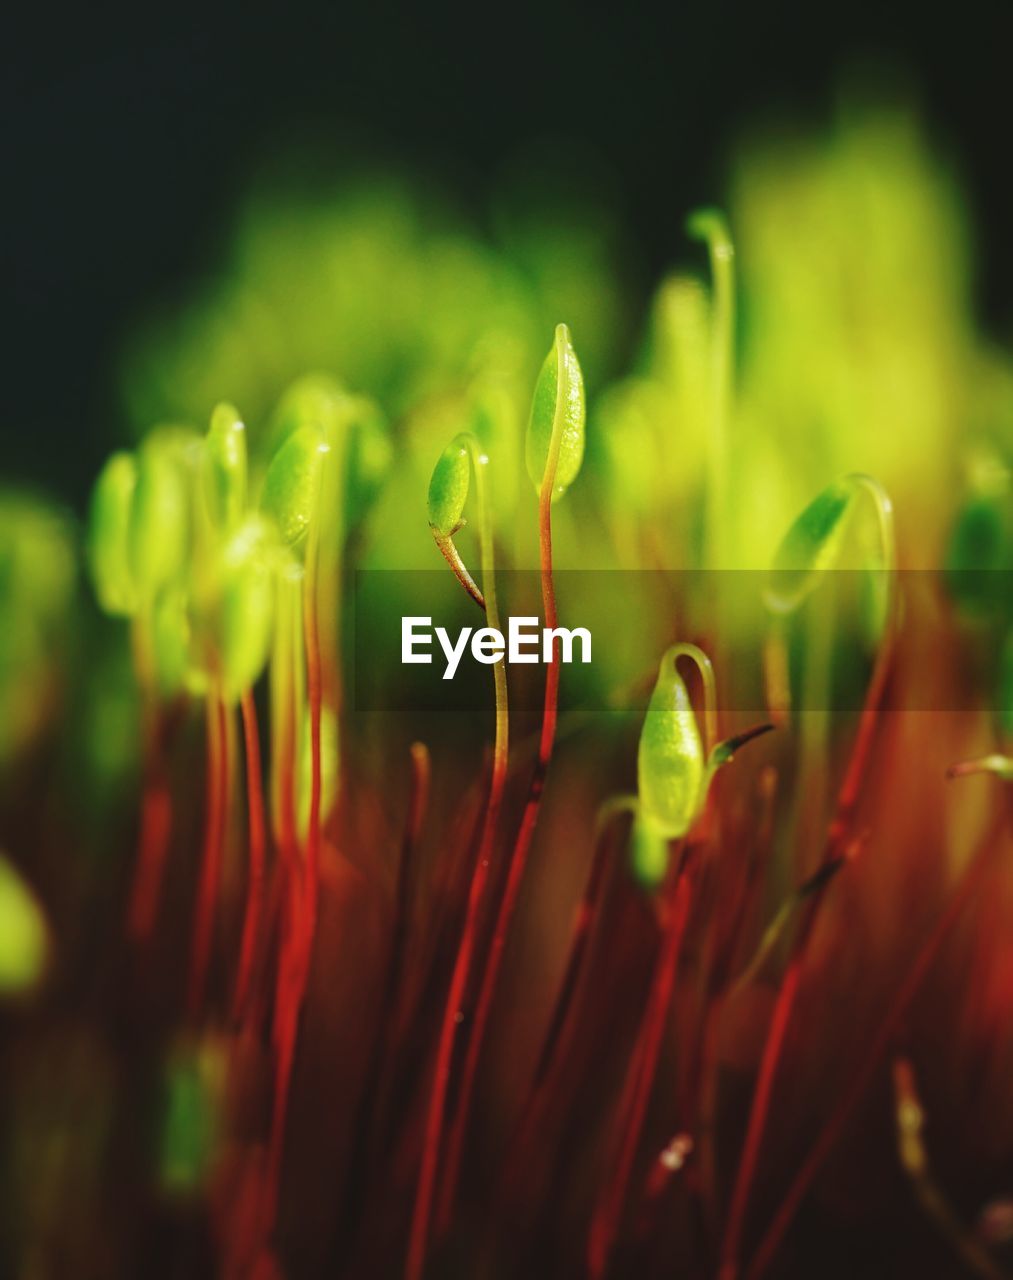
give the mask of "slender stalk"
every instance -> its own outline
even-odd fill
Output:
[[[738,1256],[752,1182],[754,1178],[774,1084],[799,987],[805,957],[830,877],[820,883],[811,895],[795,937],[782,983],[777,997],[760,1062],[742,1153],[734,1183],[720,1259],[719,1280],[732,1280],[738,1273]],[[855,476],[852,480],[870,494],[877,513],[885,571],[890,574],[886,624],[862,710],[859,725],[829,830],[819,870],[827,867],[841,857],[864,777],[893,654],[897,615],[897,599],[894,574],[895,556],[891,506],[887,497],[875,482],[864,476]]]
[[[318,598],[319,518],[314,518],[310,524],[306,553],[306,569],[303,598],[307,693],[310,716],[311,779],[306,849],[304,912],[304,926],[310,947],[315,932],[319,886],[320,864],[322,787],[321,734],[322,710],[322,689]]]
[[[137,860],[129,901],[127,924],[129,936],[138,942],[146,942],[153,932],[158,910],[171,830],[172,806],[161,740],[161,716],[153,700],[145,697],[144,723],[144,778]]]
[[[925,1117],[910,1059],[898,1055],[893,1061],[893,1073],[898,1154],[915,1196],[926,1215],[962,1260],[968,1270],[988,1280],[1004,1280],[1004,1274],[970,1231],[966,1229],[934,1176],[922,1134]]]
[[[207,736],[207,803],[202,861],[196,906],[192,957],[187,1006],[191,1019],[197,1018],[203,1004],[213,931],[216,900],[220,878],[229,785],[228,732],[226,707],[215,689],[208,696],[206,702]]]
[[[865,1093],[899,1025],[927,975],[941,947],[958,921],[967,904],[981,885],[990,866],[992,852],[1001,839],[1008,806],[1002,808],[972,858],[957,889],[922,944],[898,989],[861,1065],[831,1114],[810,1151],[798,1169],[754,1254],[747,1272],[748,1280],[759,1280],[769,1267],[813,1180],[840,1138],[857,1105]]]
[[[420,1173],[412,1220],[405,1274],[408,1280],[420,1280],[424,1267],[453,1055],[457,1034],[465,1017],[462,1009],[478,938],[478,927],[489,877],[492,847],[501,806],[507,773],[509,746],[508,704],[504,662],[493,664],[495,709],[495,738],[489,798],[475,868],[472,876],[461,943],[456,958],[443,1018],[426,1123]],[[484,469],[488,461],[472,438],[468,437],[480,516],[480,551],[486,615],[491,628],[501,629],[496,588],[491,513],[485,487]]]
[[[463,562],[454,542],[452,536],[444,536],[434,533],[434,539],[439,550],[465,590],[481,609],[486,610],[486,602],[482,592],[471,576]]]
[[[597,912],[608,862],[609,842],[604,838],[609,820],[618,813],[631,811],[635,802],[625,797],[604,807],[600,816],[594,854],[582,897],[575,914],[567,962],[558,990],[556,999],[540,1052],[532,1084],[533,1094],[547,1077],[556,1056],[563,1028],[568,1018],[590,940],[591,927]]]
[[[506,938],[519,893],[540,809],[543,790],[554,747],[557,723],[560,670],[554,638],[547,667],[539,748],[519,831],[509,860],[507,878],[497,915],[476,1004],[474,1022],[467,1047],[450,1140],[440,1210],[440,1227],[448,1225],[454,1202],[469,1112],[481,1049],[502,962]],[[564,413],[563,394],[557,396],[553,430],[539,493],[539,538],[541,593],[546,628],[555,630],[559,624],[553,577],[551,508],[561,442]],[[557,387],[564,387],[563,352],[557,351]]]
[[[275,1074],[263,1217],[267,1235],[273,1227],[277,1208],[287,1120],[289,1090],[306,975],[305,869],[299,866],[295,790],[301,692],[299,655],[300,625],[300,579],[283,573],[279,583],[277,629],[272,665],[273,693],[272,717],[279,725],[277,753],[272,756],[272,786],[278,809],[278,842],[282,857],[279,941],[272,1029]]]
[[[283,573],[278,580],[277,614],[274,644],[271,661],[271,735],[273,747],[271,757],[271,801],[276,823],[275,836],[286,870],[293,871],[297,858],[295,790],[296,748],[298,733],[298,700],[296,680],[296,657],[298,642],[299,620],[296,604],[298,583]]]
[[[669,647],[664,657],[675,665],[680,657],[687,657],[693,662],[699,673],[703,685],[704,695],[704,742],[705,752],[709,754],[717,743],[717,710],[716,687],[713,666],[706,654],[696,644],[681,642]]]
[[[171,827],[171,803],[161,744],[162,716],[155,684],[150,634],[150,613],[146,609],[134,619],[131,631],[133,662],[141,692],[144,780],[136,865],[128,906],[127,927],[129,935],[138,942],[145,942],[152,933],[157,913]]]
[[[575,914],[567,961],[540,1050],[536,1067],[504,1164],[499,1199],[508,1201],[519,1187],[531,1145],[537,1135],[560,1070],[567,1061],[575,1027],[574,1006],[590,943],[592,924],[600,912],[605,879],[613,843],[606,838],[612,820],[618,813],[635,812],[636,798],[623,796],[605,803],[599,812],[591,865],[582,898]]]
[[[308,984],[316,926],[319,891],[322,781],[321,748],[322,691],[318,607],[319,516],[315,515],[309,526],[303,587],[303,623],[306,669],[306,690],[310,713],[311,779],[305,862],[300,879],[295,867],[289,868],[288,916],[283,925],[279,962],[275,1033],[276,1067],[274,1107],[269,1162],[269,1222],[273,1222],[277,1211],[291,1081],[300,1022]],[[294,808],[291,785],[287,793]]]
[[[428,805],[431,769],[430,754],[424,743],[416,742],[411,745],[411,787],[397,875],[391,943],[373,1058],[374,1068],[370,1073],[371,1089],[377,1089],[382,1076],[385,1055],[392,1050],[395,1037],[396,1016],[404,978],[417,881],[417,854],[422,825]]]
[[[588,1249],[588,1271],[593,1280],[599,1280],[605,1273],[617,1232],[655,1078],[690,904],[691,882],[681,853],[673,856],[673,882],[667,895],[665,929],[655,969],[649,1001],[628,1071],[618,1117],[616,1160],[611,1177],[605,1184],[592,1220]]]
[[[386,1150],[382,1135],[390,1089],[389,1073],[385,1068],[394,1058],[398,1009],[401,1004],[417,877],[416,865],[419,839],[428,803],[430,780],[430,754],[425,744],[416,741],[410,747],[411,767],[410,791],[396,879],[390,944],[383,987],[362,1094],[357,1111],[349,1167],[357,1171],[357,1176],[349,1179],[338,1230],[339,1249],[344,1257],[354,1245],[357,1231],[361,1224],[364,1205],[375,1185],[379,1152]]]
[[[241,705],[246,761],[246,777],[248,804],[249,881],[241,944],[238,974],[233,1005],[233,1020],[239,1022],[245,1008],[251,981],[263,913],[265,886],[265,849],[266,845],[265,812],[261,771],[261,757],[256,708],[252,691],[248,689],[242,694]]]

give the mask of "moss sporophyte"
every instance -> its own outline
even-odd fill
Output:
[[[935,1227],[970,1267],[989,1275],[991,1244],[947,1201],[931,1123],[944,1077],[917,1060],[962,1038],[925,1036],[916,1000],[961,945],[976,981],[946,1015],[973,1028],[977,1080],[1000,1074],[1010,1002],[994,934],[969,919],[1005,919],[1013,710],[1013,616],[1004,582],[1013,549],[1007,449],[990,445],[934,536],[947,564],[928,601],[901,595],[892,503],[879,481],[850,468],[880,465],[909,529],[934,508],[888,456],[894,374],[908,412],[946,353],[920,330],[955,310],[923,271],[901,314],[877,283],[892,261],[869,226],[843,257],[806,224],[854,186],[854,217],[866,217],[870,148],[820,185],[786,249],[780,179],[760,186],[765,212],[725,217],[707,209],[690,218],[700,279],[677,273],[660,287],[639,359],[614,383],[587,311],[600,280],[571,291],[593,405],[569,330],[528,313],[528,279],[506,271],[477,333],[459,323],[419,335],[418,365],[402,369],[397,306],[316,356],[374,344],[390,378],[362,377],[390,412],[322,371],[298,378],[269,409],[280,365],[266,359],[247,402],[244,378],[213,380],[243,405],[202,403],[203,433],[169,422],[110,458],[94,487],[87,552],[96,598],[120,629],[121,739],[142,744],[136,848],[123,898],[127,954],[149,1027],[122,1077],[157,1137],[150,1189],[159,1241],[169,1214],[202,1215],[198,1234],[224,1274],[275,1277],[316,1262],[338,1275],[536,1274],[547,1267],[597,1277],[677,1272],[751,1280],[794,1257],[781,1247],[831,1154],[848,1161],[846,1134],[882,1069],[893,1064],[898,1169]],[[0,856],[0,995],[20,1005],[46,991],[76,942],[51,864]],[[33,655],[67,615],[26,539],[27,521],[0,508],[0,599]],[[423,683],[470,714],[362,714],[359,657],[343,648],[362,621],[401,646],[366,658],[396,695]],[[969,699],[952,740],[882,711],[925,668],[937,689]],[[652,570],[643,608],[557,573],[559,566]],[[826,252],[863,327],[860,345],[809,296]],[[829,1093],[823,1055],[838,1055],[835,983],[847,984],[863,1034],[838,1057]],[[809,1274],[839,1230],[820,1210],[790,1241]],[[31,1046],[7,1075],[16,1127],[34,1115]],[[429,566],[401,579],[363,607],[358,570]],[[914,946],[892,945],[897,885],[926,895],[904,918]],[[942,245],[903,201],[891,214],[910,244]],[[133,984],[95,1042],[116,1055]],[[440,262],[488,284],[487,262],[451,254]],[[749,344],[736,366],[736,289],[742,286]],[[975,394],[949,398],[984,424],[997,408]],[[57,708],[60,684],[44,662],[37,680]],[[514,574],[538,558],[539,598]],[[989,1132],[1003,1124],[1001,1083],[989,1100]],[[859,989],[889,955],[873,1002]],[[156,976],[179,932],[181,963]],[[337,273],[358,282],[359,249]]]

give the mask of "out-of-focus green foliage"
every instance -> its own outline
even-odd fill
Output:
[[[7,765],[27,749],[57,711],[69,643],[72,637],[71,621],[76,600],[77,559],[74,530],[69,520],[54,505],[26,494],[0,493],[0,720],[0,765]]]
[[[200,441],[194,432],[170,429],[150,433],[138,453],[137,480],[131,504],[129,542],[131,572],[142,601],[153,601],[160,590],[177,580],[186,568],[193,534],[192,477],[200,455]]]
[[[92,496],[88,545],[90,567],[97,597],[102,608],[109,614],[130,616],[137,608],[137,591],[131,567],[130,544],[131,514],[137,479],[136,458],[125,452],[116,452],[109,458],[96,482]]]
[[[172,1055],[167,1066],[160,1166],[162,1189],[172,1195],[187,1196],[200,1192],[205,1186],[212,1171],[218,1150],[221,1125],[221,1108],[225,1085],[226,1057],[222,1046],[210,1038],[199,1043],[180,1046]]]
[[[870,549],[863,545],[854,563],[854,568],[868,568],[877,573],[890,572],[894,567],[893,514],[889,500],[877,484],[866,476],[845,476],[822,490],[793,522],[779,544],[767,581],[765,593],[767,606],[774,613],[790,613],[796,610],[828,569],[850,567],[842,560],[845,532],[853,521],[849,518],[862,497],[870,498],[875,510],[878,533]],[[882,617],[871,629],[878,633],[882,626]]]
[[[404,181],[350,178],[336,195],[271,179],[242,202],[228,253],[199,296],[139,327],[124,361],[123,392],[139,437],[135,453],[114,456],[95,490],[88,555],[102,608],[130,618],[134,659],[165,700],[223,679],[232,699],[262,666],[275,565],[237,565],[233,535],[258,501],[290,544],[301,547],[314,501],[319,515],[322,648],[337,653],[347,564],[368,568],[437,568],[431,539],[419,536],[433,459],[456,432],[471,431],[491,459],[489,507],[502,566],[533,567],[538,561],[535,497],[524,475],[540,483],[555,415],[558,351],[537,372],[546,332],[562,318],[574,326],[588,375],[587,429],[573,376],[556,483],[561,490],[583,464],[582,485],[552,516],[556,567],[690,569],[705,567],[715,519],[731,566],[767,571],[784,531],[815,492],[824,495],[794,528],[771,577],[743,576],[722,624],[735,644],[761,639],[763,582],[794,600],[847,543],[860,567],[874,566],[878,551],[834,477],[862,471],[876,476],[897,504],[904,567],[947,565],[946,585],[987,652],[981,698],[993,707],[1004,698],[1000,659],[1011,616],[1004,585],[1013,562],[1008,477],[1013,448],[1013,367],[978,337],[972,313],[970,239],[958,190],[905,109],[869,109],[850,102],[824,134],[767,133],[747,140],[734,157],[725,219],[705,210],[690,226],[711,253],[678,232],[681,210],[673,209],[672,264],[644,311],[640,344],[628,362],[629,296],[614,208],[593,183],[579,199],[543,180],[525,191],[514,173],[496,194],[486,237]],[[649,666],[683,623],[664,606],[620,622],[608,598],[586,594],[580,614],[597,636],[595,670],[570,672],[568,689],[614,688]],[[7,755],[47,718],[53,668],[33,640],[34,604],[8,604],[0,748]],[[445,527],[461,519],[464,492],[444,488],[431,494],[429,519]],[[713,252],[734,249],[736,292],[722,301]],[[714,434],[724,393],[722,503],[713,504]],[[721,325],[736,315],[729,385],[720,390]],[[181,426],[140,433],[156,422],[202,423],[218,404],[207,437]],[[809,539],[810,562],[786,564],[793,538]],[[377,604],[396,613],[426,612],[420,600]],[[471,527],[461,532],[462,557],[471,559]],[[869,636],[883,604],[870,595]]]
[[[0,853],[0,995],[19,995],[31,990],[39,981],[45,968],[48,948],[47,928],[42,909],[9,860]]]
[[[541,181],[534,202],[522,176],[505,182],[497,202],[498,247],[487,244],[446,206],[405,181],[384,176],[347,177],[337,191],[310,190],[276,173],[264,179],[239,210],[228,256],[214,279],[186,305],[154,315],[132,338],[124,362],[124,392],[129,414],[139,433],[158,420],[202,421],[209,405],[225,395],[244,407],[248,423],[263,424],[282,389],[311,369],[323,371],[375,396],[389,413],[400,414],[426,397],[463,387],[484,347],[519,346],[527,378],[532,377],[543,334],[561,315],[580,313],[587,336],[585,358],[599,376],[617,356],[628,306],[618,268],[621,252],[615,220],[589,187],[587,202],[555,196]]]
[[[828,138],[753,138],[741,149],[734,170],[729,215],[736,241],[744,313],[732,484],[737,515],[735,545],[742,565],[767,563],[780,531],[809,494],[847,471],[873,474],[921,527],[909,563],[929,567],[939,564],[939,523],[932,508],[952,475],[955,448],[973,415],[975,385],[970,300],[969,240],[961,200],[947,168],[928,151],[911,114],[897,108],[884,112],[850,104]]]

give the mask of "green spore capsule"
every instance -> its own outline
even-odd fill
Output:
[[[48,947],[48,933],[42,909],[14,867],[4,855],[0,853],[0,996],[15,996],[27,993],[37,985],[45,970]]]
[[[104,611],[115,616],[131,616],[137,609],[138,594],[131,566],[130,545],[132,508],[137,481],[137,464],[132,454],[117,451],[108,459],[94,487],[91,503],[88,536],[88,561],[98,601]]]
[[[190,535],[189,476],[174,438],[152,438],[139,453],[137,479],[131,511],[130,530],[130,561],[133,575],[142,597],[153,600],[160,589],[181,576],[187,563]]]
[[[155,679],[162,695],[169,698],[187,688],[191,692],[201,692],[204,684],[192,667],[191,652],[191,631],[187,595],[181,586],[169,586],[160,593],[153,608],[151,622],[151,649]]]
[[[274,616],[274,575],[272,571],[269,533],[262,520],[255,517],[247,520],[224,549],[221,576],[220,627],[220,666],[223,697],[230,703],[237,702],[243,693],[254,685],[266,666],[272,640]]]
[[[428,491],[428,515],[430,526],[439,537],[451,537],[464,524],[463,513],[470,487],[470,460],[465,436],[457,435],[441,454],[433,470]]]
[[[213,411],[203,454],[203,488],[209,516],[215,527],[226,531],[234,529],[242,518],[245,508],[247,492],[247,451],[245,427],[234,406],[222,402]]]
[[[638,792],[642,818],[656,833],[669,839],[680,838],[686,834],[699,812],[706,769],[704,748],[686,686],[677,670],[673,654],[667,652],[661,661],[658,677],[645,717],[638,748]]]
[[[544,362],[536,383],[526,439],[526,462],[528,473],[536,490],[540,492],[553,447],[557,448],[553,481],[552,501],[557,500],[574,480],[580,469],[584,455],[586,407],[582,372],[565,323],[556,327],[554,344]]]
[[[294,431],[276,452],[265,477],[261,503],[262,510],[273,519],[284,542],[294,547],[303,539],[318,508],[323,459],[329,448],[322,427],[308,423]]]
[[[772,612],[784,614],[793,612],[813,589],[819,577],[835,559],[846,514],[854,496],[854,489],[845,479],[834,483],[820,493],[794,521],[780,544],[767,579],[765,597],[767,606]]]

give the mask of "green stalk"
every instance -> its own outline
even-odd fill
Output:
[[[509,727],[505,659],[493,664],[495,711],[495,738],[489,799],[470,888],[464,927],[444,1012],[426,1126],[417,1194],[413,1214],[405,1275],[410,1280],[421,1280],[424,1266],[454,1048],[458,1030],[463,1024],[462,1004],[467,988],[489,876],[491,855],[507,775]],[[488,462],[472,435],[463,437],[474,473],[480,524],[480,554],[486,615],[490,627],[501,630],[495,581],[494,547],[491,513],[485,486],[485,468]],[[451,1134],[451,1156],[458,1150],[457,1137]]]
[[[738,1256],[752,1184],[756,1172],[777,1072],[801,983],[804,962],[826,888],[833,876],[823,880],[810,896],[791,949],[762,1052],[739,1165],[734,1182],[720,1259],[719,1280],[734,1280],[739,1271]],[[884,572],[889,574],[883,631],[856,736],[825,843],[819,870],[829,868],[843,853],[864,777],[892,658],[898,618],[898,602],[896,586],[896,556],[891,502],[880,486],[864,474],[848,476],[847,486],[871,499],[877,518]],[[815,559],[805,570],[810,585],[817,571]]]
[[[519,831],[510,857],[505,888],[496,920],[476,1005],[474,1023],[468,1043],[450,1141],[440,1209],[440,1226],[448,1225],[455,1197],[466,1127],[479,1059],[501,965],[508,931],[519,893],[540,809],[544,785],[555,742],[560,671],[554,642],[546,677],[539,750]],[[556,398],[553,426],[539,492],[539,532],[541,585],[545,627],[555,630],[559,625],[553,577],[551,512],[565,419],[565,398],[561,391]],[[556,386],[565,387],[564,350],[559,342],[556,348]]]

